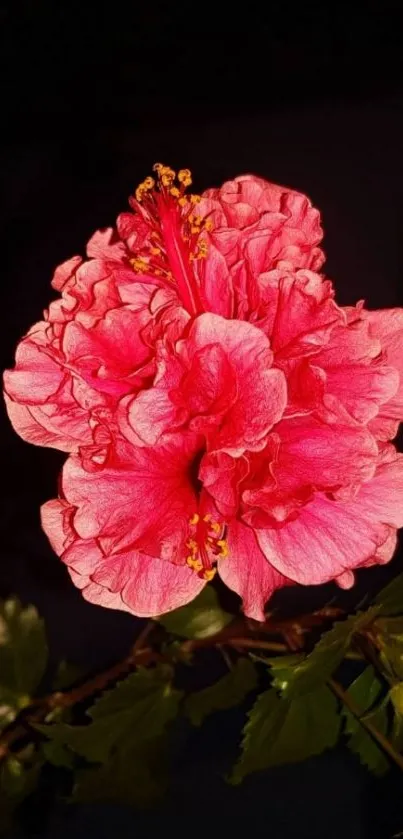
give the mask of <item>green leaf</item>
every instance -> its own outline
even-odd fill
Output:
[[[256,688],[258,683],[258,676],[255,667],[248,658],[244,657],[238,660],[230,672],[214,684],[189,696],[186,701],[184,707],[185,713],[190,719],[193,725],[200,726],[207,715],[215,711],[231,708],[241,703],[250,691]]]
[[[390,734],[390,740],[395,749],[400,753],[403,751],[403,717],[399,714],[395,714],[393,720],[392,726],[392,730]]]
[[[322,686],[314,691],[295,699],[281,698],[274,689],[270,689],[259,696],[248,716],[248,721],[244,729],[244,736],[241,756],[234,769],[231,779],[232,783],[240,783],[245,776],[253,772],[281,764],[300,761],[320,753],[327,748],[333,747],[337,741],[340,724],[337,701],[327,686]]]
[[[70,687],[86,675],[85,671],[77,665],[68,662],[63,659],[58,665],[57,670],[52,682],[52,687],[54,691],[61,691]]]
[[[355,680],[350,686],[347,693],[356,707],[362,712],[361,718],[373,724],[381,734],[386,734],[388,725],[387,702],[381,702],[377,707],[373,708],[382,690],[382,682],[377,676],[373,667],[369,665]],[[389,769],[389,763],[384,753],[371,736],[345,705],[340,712],[345,721],[345,732],[348,737],[348,746],[374,774],[380,775]]]
[[[351,642],[353,634],[363,626],[371,621],[377,613],[376,607],[372,607],[368,610],[349,617],[345,620],[336,622],[330,631],[324,634],[309,655],[300,663],[285,673],[280,670],[281,664],[273,684],[287,696],[294,697],[301,695],[314,689],[321,684],[325,683],[332,675],[343,659]]]
[[[44,623],[34,606],[23,607],[17,598],[13,597],[5,601],[0,602],[0,729],[11,722],[22,708],[29,704],[31,698],[39,684],[44,673],[47,661],[47,647]]]
[[[43,743],[41,747],[43,756],[46,761],[57,767],[73,768],[75,764],[75,757],[71,750],[62,743],[55,739],[56,740],[49,740]]]
[[[218,633],[233,620],[234,616],[224,611],[220,605],[216,592],[211,586],[207,585],[191,603],[178,609],[156,618],[169,632],[191,639],[205,638]]]
[[[387,617],[376,621],[374,627],[377,632],[377,641],[381,651],[380,656],[381,662],[387,673],[394,678],[403,679],[403,619],[399,617]]]
[[[157,738],[138,747],[117,753],[111,760],[97,768],[89,768],[76,772],[76,781],[72,798],[72,802],[83,802],[110,801],[134,805],[138,807],[147,807],[155,804],[156,800],[162,797],[166,789],[167,781],[166,751],[164,738]]]
[[[54,742],[68,747],[74,752],[92,762],[106,762],[115,751],[125,752],[157,737],[163,733],[167,724],[177,715],[179,701],[183,694],[171,686],[172,669],[163,665],[154,669],[140,669],[123,681],[119,682],[115,688],[105,693],[92,707],[88,712],[92,722],[84,726],[74,726],[63,723],[48,725],[38,725],[34,727]]]
[[[2,763],[0,767],[0,832],[7,831],[11,829],[13,821],[13,813],[18,806],[35,788],[38,782],[39,776],[42,766],[42,761],[37,759],[34,754],[34,761],[28,761],[27,763],[10,754]]]
[[[385,587],[379,592],[374,601],[374,603],[379,605],[381,614],[389,616],[403,614],[403,572],[396,577]]]
[[[394,707],[396,714],[403,718],[403,682],[401,682],[396,684],[391,688],[390,693],[390,697]]]

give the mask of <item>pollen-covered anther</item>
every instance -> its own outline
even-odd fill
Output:
[[[200,559],[198,559],[193,556],[189,555],[186,560],[186,564],[193,570],[198,573],[202,571],[203,571],[203,565]]]
[[[130,263],[135,271],[140,272],[147,271],[148,267],[148,263],[145,259],[139,258],[134,258],[130,260]]]
[[[186,188],[192,184],[192,180],[191,173],[189,169],[181,169],[178,173],[178,181],[183,184],[184,187]]]
[[[211,581],[214,577],[217,572],[217,568],[213,568],[209,569],[206,569],[201,572],[200,572],[199,576],[201,576],[204,580],[209,581]]]
[[[219,554],[217,555],[221,558],[224,558],[228,556],[229,552],[228,544],[226,540],[222,539],[223,540],[217,540],[216,545],[221,549]]]
[[[171,187],[174,181],[176,176],[176,172],[171,168],[160,163],[156,163],[153,167],[153,170],[156,171],[159,180],[161,184],[165,187]]]
[[[189,521],[191,536],[186,543],[189,553],[186,559],[186,564],[197,573],[199,577],[207,581],[211,580],[215,576],[216,570],[215,565],[218,559],[221,559],[228,555],[228,547],[225,539],[219,538],[223,533],[225,529],[223,525],[213,520],[212,516],[208,513],[202,517],[196,512]]]
[[[195,259],[202,259],[206,258],[208,250],[208,248],[207,243],[203,240],[198,243],[197,249],[193,257]]]
[[[149,176],[141,183],[140,183],[135,192],[136,200],[140,202],[142,201],[146,193],[150,191],[154,188],[155,184],[155,179]]]

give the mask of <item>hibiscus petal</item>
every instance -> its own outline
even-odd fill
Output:
[[[309,415],[280,421],[276,426],[275,432],[279,440],[278,456],[274,467],[274,472],[279,490],[291,492],[307,485],[325,489],[366,481],[373,476],[377,464],[378,448],[372,435],[365,428],[337,423],[326,424],[313,416]]]
[[[207,304],[206,308],[210,311],[228,318],[233,317],[234,294],[232,282],[227,263],[223,254],[213,245],[209,243],[206,259],[202,261],[201,276],[201,284],[203,296]]]
[[[259,547],[256,537],[252,529],[235,520],[229,524],[227,541],[230,554],[225,559],[219,560],[218,569],[219,574],[224,583],[241,597],[243,601],[243,611],[249,617],[259,621],[265,621],[264,606],[275,590],[289,584],[289,580],[280,573],[267,560]]]
[[[129,458],[126,452],[126,461],[116,468],[108,467],[100,471],[88,472],[83,469],[79,458],[71,457],[64,466],[62,477],[62,489],[67,501],[76,508],[73,525],[78,535],[83,539],[100,538],[106,553],[122,551],[134,545],[157,556],[163,555],[179,562],[184,561],[184,543],[187,533],[189,519],[197,508],[194,490],[191,485],[190,466],[197,451],[198,441],[193,438],[188,445],[182,437],[172,444],[159,449],[132,449]]]
[[[319,493],[313,500],[303,508],[298,518],[279,529],[257,531],[258,542],[267,559],[282,573],[299,583],[308,585],[319,584],[338,577],[345,572],[363,564],[377,553],[379,548],[388,537],[391,527],[403,526],[403,455],[389,455],[379,467],[376,476],[362,486],[355,499],[346,501],[334,501]]]
[[[391,439],[396,434],[398,425],[403,419],[403,309],[396,309],[382,310],[369,312],[363,311],[363,316],[369,321],[371,334],[381,340],[382,348],[387,363],[395,367],[399,375],[399,386],[397,391],[381,410],[373,426],[374,432],[383,440]]]
[[[92,443],[92,434],[89,422],[88,412],[72,401],[70,410],[63,410],[57,403],[37,406],[20,404],[11,400],[5,392],[4,397],[9,418],[16,432],[26,441],[32,444],[54,448],[66,452],[76,452],[80,446]]]
[[[42,525],[55,551],[59,554],[66,565],[75,585],[82,590],[83,596],[91,602],[104,607],[124,610],[142,617],[152,617],[180,607],[193,599],[202,589],[206,583],[188,567],[175,565],[166,560],[160,560],[133,549],[126,552],[105,556],[95,539],[80,539],[74,532],[71,522],[73,508],[63,500],[55,499],[44,504],[41,509]]]
[[[59,364],[52,358],[50,353],[43,351],[43,346],[47,345],[46,332],[47,324],[41,323],[36,325],[40,328],[35,333],[32,329],[32,339],[29,335],[19,344],[16,354],[16,369],[11,371],[4,371],[4,386],[7,394],[11,399],[25,404],[36,405],[44,403],[57,392],[64,378],[64,372]]]
[[[336,304],[333,298],[334,294],[331,283],[311,271],[303,270],[293,273],[289,269],[283,268],[264,274],[259,278],[259,285],[261,289],[262,301],[270,316],[266,321],[265,328],[270,338],[272,348],[278,361],[316,353],[326,344],[334,327],[345,319],[344,313]]]
[[[189,334],[189,349],[194,352],[204,346],[217,343],[226,353],[237,378],[237,399],[225,416],[217,433],[213,435],[210,445],[211,449],[220,449],[239,456],[246,449],[258,449],[264,447],[264,439],[274,423],[280,419],[286,404],[286,381],[281,371],[271,368],[272,355],[269,343],[264,333],[249,323],[224,319],[217,315],[206,313],[196,319]]]

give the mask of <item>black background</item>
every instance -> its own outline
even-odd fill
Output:
[[[2,367],[11,366],[16,342],[40,315],[52,295],[49,283],[55,265],[83,249],[93,230],[113,223],[135,187],[156,160],[193,169],[197,192],[247,170],[307,192],[323,213],[328,274],[335,282],[340,303],[349,304],[363,297],[370,308],[403,305],[402,278],[403,179],[402,172],[403,125],[402,42],[399,3],[334,4],[305,3],[297,11],[291,5],[244,3],[238,7],[205,3],[96,3],[93,8],[73,2],[58,3],[39,1],[1,4],[1,175],[2,185],[0,269],[2,276]],[[221,830],[235,836],[254,831],[264,836],[305,839],[376,837],[387,839],[403,827],[402,779],[393,773],[380,782],[372,779],[344,747],[302,765],[261,774],[234,791],[222,781],[239,719],[230,713],[213,719],[202,736],[188,738],[169,801],[161,812],[141,817],[121,808],[84,807],[53,817],[47,836],[144,836],[170,829],[180,836]],[[1,419],[2,480],[0,594],[16,591],[24,601],[34,601],[47,621],[53,658],[64,656],[91,669],[101,668],[125,653],[137,630],[139,622],[127,615],[99,609],[84,602],[49,547],[38,523],[38,504],[55,495],[62,454],[29,446],[16,438],[4,414]],[[398,570],[402,563],[398,556],[390,568],[361,573],[355,592],[341,595],[340,600],[351,605]],[[285,606],[305,608],[321,604],[336,591],[332,587],[293,591]],[[28,835],[46,835],[33,825]]]

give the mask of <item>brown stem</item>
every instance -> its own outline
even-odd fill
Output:
[[[227,640],[226,644],[236,648],[264,649],[273,652],[288,652],[288,648],[286,644],[278,642],[272,642],[240,637]]]
[[[65,693],[59,691],[34,701],[6,730],[0,740],[0,763],[9,753],[10,747],[28,735],[30,724],[42,722],[50,712],[56,708],[65,708],[70,707],[88,698],[94,694],[101,691],[109,684],[125,674],[135,665],[148,663],[152,660],[156,660],[159,656],[149,647],[144,649],[142,645],[155,625],[153,621],[149,621],[142,630],[136,640],[130,653],[126,658],[79,686]]]
[[[360,711],[347,693],[338,682],[332,678],[327,681],[335,695],[340,699],[361,725],[370,735],[398,767],[403,771],[403,756],[397,752],[389,740],[370,722],[362,716],[362,711]]]
[[[182,651],[188,653],[203,647],[221,647],[228,646],[238,650],[245,649],[263,649],[271,652],[282,653],[302,648],[304,635],[311,629],[330,619],[340,616],[342,610],[327,607],[314,613],[284,620],[277,620],[269,613],[264,624],[240,617],[236,619],[219,633],[208,638],[184,641],[181,646]],[[123,660],[77,687],[65,692],[57,692],[45,697],[33,701],[7,728],[0,739],[0,762],[9,753],[11,746],[33,734],[29,724],[43,721],[53,709],[70,707],[105,689],[108,685],[127,673],[137,665],[167,660],[164,656],[151,648],[142,646],[156,623],[151,620],[145,626],[139,635],[129,655]],[[277,635],[283,638],[285,643],[254,638],[256,634]],[[296,636],[302,639],[299,644]]]

